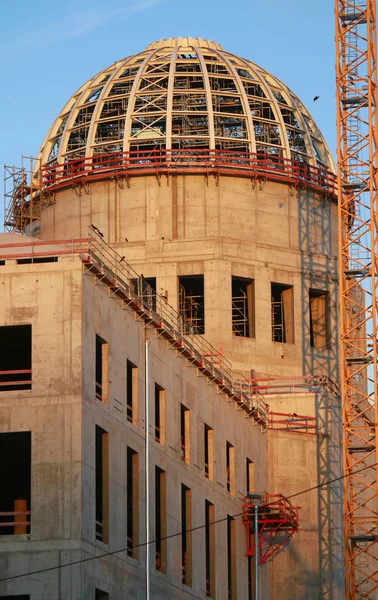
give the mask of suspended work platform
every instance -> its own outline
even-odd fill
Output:
[[[247,539],[247,551],[246,556],[254,556],[255,552],[255,507],[258,503],[258,510],[259,564],[264,564],[270,560],[282,550],[283,550],[289,540],[298,529],[298,507],[294,507],[290,501],[281,494],[264,494],[257,496],[253,494],[247,494],[244,500],[244,508],[243,519],[246,527]]]

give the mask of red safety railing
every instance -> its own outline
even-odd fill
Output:
[[[9,391],[21,389],[31,389],[32,385],[32,369],[20,369],[18,370],[4,370],[0,371],[0,391]]]
[[[299,433],[312,434],[317,434],[316,417],[304,415],[299,415],[295,413],[285,413],[268,411],[268,429]]]
[[[291,502],[287,498],[280,494],[262,494],[257,501],[253,495],[248,495],[244,500],[244,504],[243,519],[246,527],[247,535],[247,551],[246,556],[254,556],[255,550],[254,541],[255,529],[254,518],[255,504],[258,503],[258,525],[259,547],[259,564],[264,564],[282,550],[294,533],[298,531],[298,507],[294,507]]]
[[[30,519],[31,511],[7,511],[5,512],[0,512],[0,535],[2,535],[2,528],[7,528],[11,527],[16,529],[19,527],[23,527],[27,528],[30,527],[31,521]],[[15,520],[15,517],[26,517],[22,520]]]
[[[310,187],[321,194],[336,198],[337,192],[335,175],[324,166],[315,167],[298,158],[288,159],[269,154],[203,149],[164,150],[119,152],[99,154],[94,156],[68,160],[64,163],[45,166],[41,167],[42,189],[49,193],[76,183],[86,183],[111,177],[124,178],[147,174],[166,175],[201,173],[208,175],[232,175],[251,178],[262,178]]]

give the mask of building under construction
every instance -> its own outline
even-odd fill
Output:
[[[21,168],[5,167],[5,233],[0,235],[0,473],[0,596],[27,600],[208,598],[254,600],[257,577],[261,600],[344,599],[344,568],[342,520],[341,437],[338,345],[337,190],[335,168],[323,136],[301,101],[279,80],[255,64],[223,50],[219,44],[196,38],[172,38],[151,44],[144,51],[117,62],[88,80],[67,102],[49,130],[35,159],[25,159]]]

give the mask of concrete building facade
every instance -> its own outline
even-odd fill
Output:
[[[304,107],[286,86],[254,64],[224,52],[219,45],[192,37],[161,41],[97,74],[71,98],[46,136],[34,171],[14,186],[6,219],[7,228],[33,238],[8,233],[0,236],[0,332],[5,353],[0,366],[0,451],[13,458],[2,472],[8,489],[0,505],[0,596],[36,599],[145,598],[149,580],[151,598],[187,598],[252,599],[255,575],[251,551],[253,529],[243,523],[244,497],[249,493],[289,496],[304,491],[292,504],[301,506],[293,534],[277,555],[279,540],[268,536],[261,548],[260,598],[341,598],[343,588],[339,522],[341,491],[338,484],[323,485],[340,473],[337,380],[337,307],[335,186],[332,161],[323,138]],[[270,517],[261,511],[260,539]],[[269,548],[275,556],[269,563],[262,554]]]

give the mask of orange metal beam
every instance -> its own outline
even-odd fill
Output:
[[[377,597],[378,582],[377,423],[377,285],[378,280],[377,247],[377,190],[378,186],[377,169],[378,125],[376,59],[376,0],[335,0],[336,37],[338,201],[339,242],[340,318],[341,350],[340,358],[342,401],[344,495],[344,528],[346,584],[345,597],[349,600],[359,598],[373,599]],[[365,466],[369,468],[362,475],[355,472]]]

